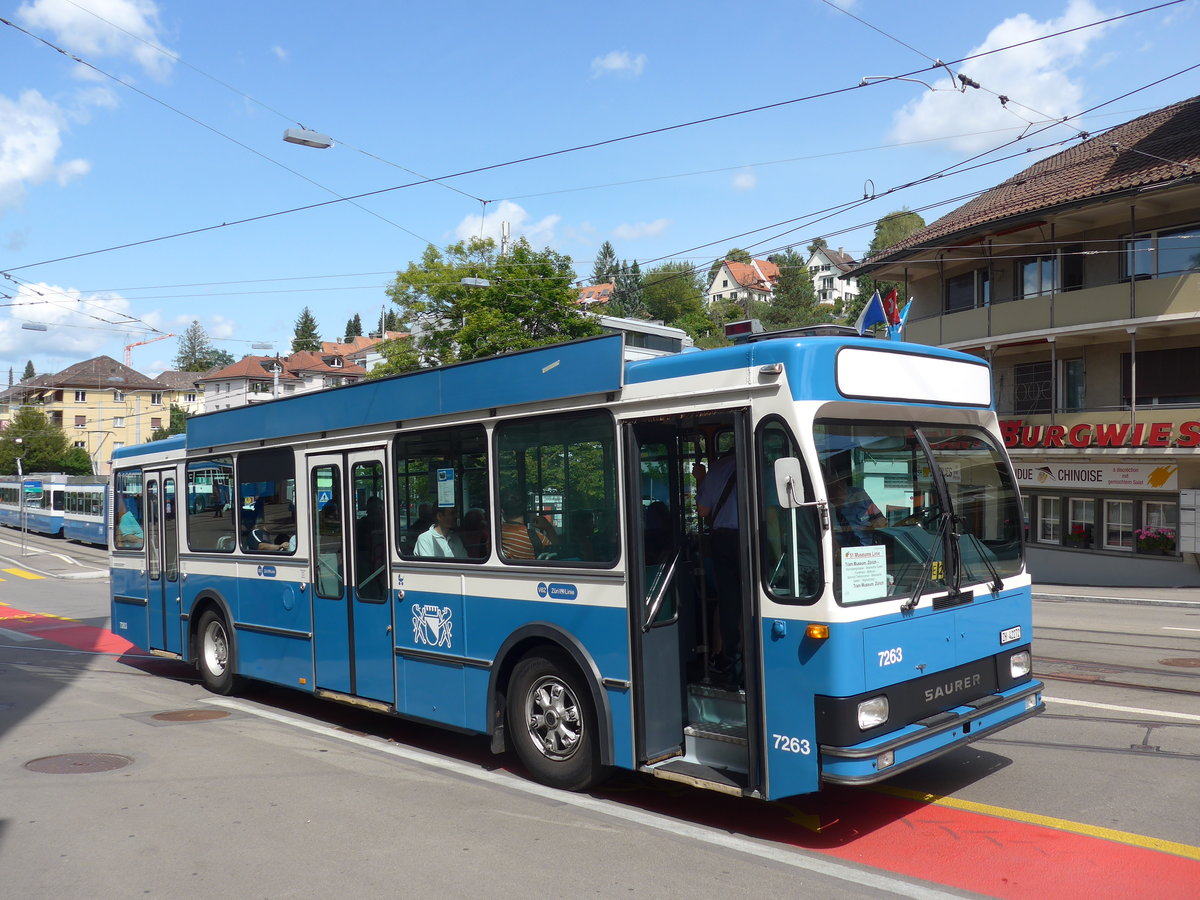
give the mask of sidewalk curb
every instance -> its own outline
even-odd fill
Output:
[[[1155,606],[1167,606],[1175,608],[1195,608],[1200,609],[1200,600],[1185,600],[1123,597],[1064,594],[1045,592],[1032,592],[1032,600],[1059,600]]]

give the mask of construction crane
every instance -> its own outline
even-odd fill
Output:
[[[124,365],[131,368],[131,352],[133,348],[176,336],[171,333],[164,333],[145,340],[125,345],[124,350]]]

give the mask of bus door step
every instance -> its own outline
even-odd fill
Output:
[[[747,779],[746,774],[714,766],[688,761],[684,759],[677,759],[654,766],[643,767],[643,771],[647,771],[659,778],[684,783],[698,788],[716,791],[740,797],[746,793]]]
[[[747,767],[748,744],[745,726],[734,723],[691,723],[684,727],[686,758],[708,765],[739,771],[746,771]]]
[[[731,691],[703,684],[688,684],[688,722],[698,726],[708,724],[735,725],[745,729],[746,721],[746,702],[745,693],[738,691]]]

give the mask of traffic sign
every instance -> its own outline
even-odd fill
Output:
[[[41,494],[43,491],[43,483],[39,480],[34,481],[23,481],[25,493],[32,494]]]

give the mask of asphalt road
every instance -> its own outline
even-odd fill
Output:
[[[0,641],[0,891],[12,897],[241,896],[527,896],[532,894],[675,897],[786,896],[1036,896],[1194,896],[1200,883],[1200,826],[1195,790],[1200,778],[1200,610],[1038,600],[1035,612],[1035,670],[1046,679],[1048,713],[905,774],[878,790],[838,790],[778,803],[736,800],[624,773],[590,796],[566,794],[535,786],[487,751],[486,741],[315,701],[295,692],[263,687],[228,701],[206,693],[182,664],[115,653],[98,629],[108,625],[103,552],[31,538],[25,555],[0,531]],[[105,772],[68,764],[64,773],[30,770],[31,761],[77,753],[88,764],[122,764]]]

